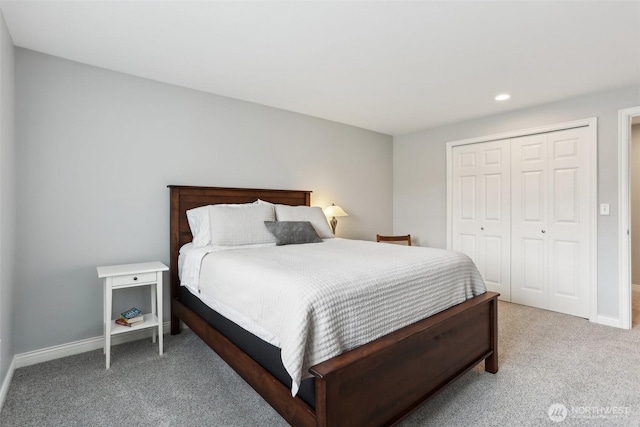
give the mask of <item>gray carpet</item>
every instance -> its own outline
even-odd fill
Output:
[[[582,319],[508,303],[499,303],[500,371],[495,375],[484,372],[482,364],[466,374],[403,421],[402,426],[531,426],[548,425],[571,426],[640,426],[640,328],[627,331],[592,324]],[[112,369],[105,371],[102,351],[98,350],[16,370],[0,418],[1,426],[281,426],[287,423],[189,330],[177,336],[165,336],[165,356],[159,357],[156,345],[144,340],[112,347]],[[549,406],[556,403],[565,405],[568,412],[565,420],[555,424],[548,416]],[[603,413],[614,406],[617,415]]]

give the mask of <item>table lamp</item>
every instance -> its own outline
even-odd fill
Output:
[[[337,221],[336,217],[347,216],[349,215],[339,206],[333,204],[327,207],[324,212],[327,217],[332,217],[330,223],[333,233],[335,234],[336,227],[337,225]]]

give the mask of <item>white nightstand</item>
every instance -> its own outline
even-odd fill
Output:
[[[159,354],[163,355],[163,321],[162,308],[163,304],[162,291],[162,272],[170,269],[161,262],[149,262],[146,263],[119,265],[97,267],[98,277],[103,279],[104,304],[104,353],[106,357],[106,369],[110,368],[110,358],[111,336],[118,334],[149,328],[157,327],[159,346]],[[138,286],[151,286],[151,313],[143,313],[144,319],[142,323],[130,327],[119,325],[115,323],[116,318],[112,319],[112,291],[119,289],[128,288]],[[156,343],[156,333],[154,328],[152,338],[152,342]]]

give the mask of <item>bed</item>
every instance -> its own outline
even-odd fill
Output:
[[[286,421],[295,426],[388,425],[396,423],[429,398],[482,361],[487,372],[495,373],[498,369],[497,340],[497,293],[487,292],[397,330],[354,349],[312,366],[309,370],[312,378],[304,381],[299,394],[292,396],[291,387],[277,370],[259,357],[264,352],[261,344],[247,344],[244,337],[235,335],[234,328],[242,329],[203,306],[179,285],[178,260],[180,248],[193,239],[186,216],[186,211],[196,207],[214,204],[251,203],[258,199],[277,204],[296,206],[310,206],[310,191],[299,191],[179,186],[170,186],[171,334],[180,333],[180,320],[188,326],[268,402]]]

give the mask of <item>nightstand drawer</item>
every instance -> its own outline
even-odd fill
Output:
[[[157,272],[152,272],[150,273],[146,273],[125,275],[121,276],[113,277],[113,287],[120,286],[131,284],[134,284],[152,282],[156,282],[157,278]]]

